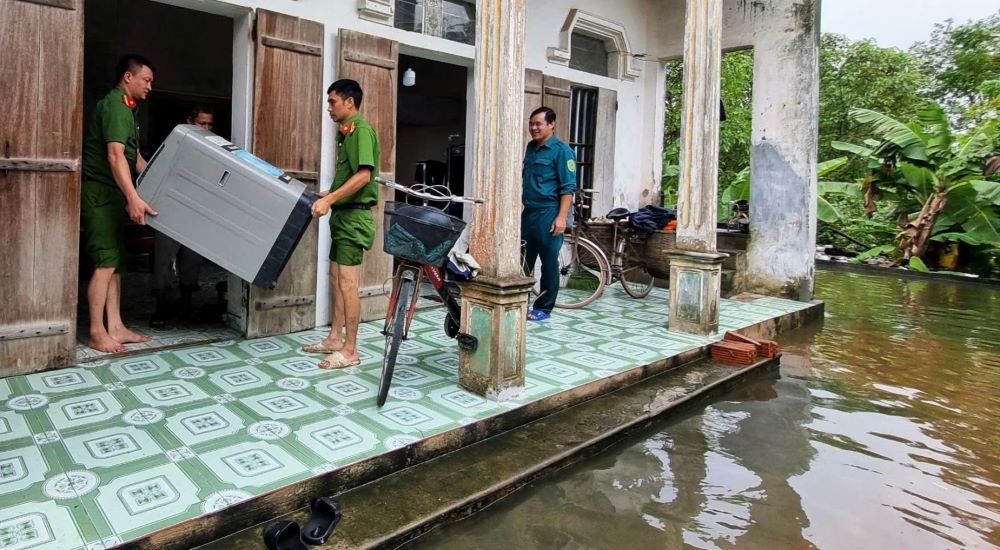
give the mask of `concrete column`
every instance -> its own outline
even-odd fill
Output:
[[[806,301],[812,299],[815,257],[817,193],[818,79],[820,1],[816,1],[784,4],[780,12],[775,13],[762,41],[755,46],[754,63],[750,219],[751,236],[748,251],[748,268],[741,285],[744,290]]]
[[[721,52],[722,0],[686,0],[684,47],[684,83],[682,107],[680,168],[678,199],[677,254],[671,254],[669,330],[709,335],[717,330],[720,293],[721,261],[727,256],[716,252],[719,116]]]
[[[473,194],[488,201],[477,208],[470,233],[470,251],[482,267],[480,275],[463,288],[462,330],[478,339],[479,344],[475,351],[461,350],[459,365],[459,382],[462,387],[486,397],[501,399],[516,395],[524,384],[525,344],[525,324],[528,296],[534,280],[523,275],[520,262],[521,166],[525,123],[523,119],[525,0],[479,0],[477,7],[476,54],[474,77],[475,122],[471,156],[473,160]]]

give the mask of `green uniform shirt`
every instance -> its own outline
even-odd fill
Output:
[[[379,172],[380,147],[377,135],[371,125],[357,113],[342,124],[337,136],[338,148],[335,175],[330,191],[335,191],[363,166],[371,167],[371,180],[352,195],[341,200],[336,204],[356,203],[375,204],[378,200],[378,185],[375,179]]]
[[[525,152],[522,173],[522,205],[527,208],[550,208],[559,206],[560,196],[574,194],[577,186],[576,175],[575,155],[568,145],[554,135],[540,147],[533,141],[529,142]]]
[[[89,124],[86,129],[83,147],[83,158],[82,167],[84,180],[96,182],[117,188],[108,158],[107,143],[116,142],[124,144],[125,148],[124,153],[134,181],[136,173],[138,130],[134,109],[128,106],[124,89],[117,86],[96,104]]]

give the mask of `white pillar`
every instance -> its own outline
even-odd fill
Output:
[[[470,235],[470,251],[483,268],[475,280],[464,285],[462,330],[476,338],[478,345],[475,351],[463,347],[460,353],[459,384],[466,389],[494,399],[502,399],[516,394],[524,384],[525,332],[528,292],[534,281],[522,274],[520,259],[521,168],[525,123],[523,119],[525,0],[479,0],[477,5],[476,56],[474,72],[475,90],[475,124],[471,151],[473,166],[473,195],[487,199],[487,203],[477,208]]]
[[[683,62],[684,80],[682,105],[680,167],[678,206],[677,247],[684,250],[711,252],[716,251],[716,233],[720,112],[722,0],[687,0]]]
[[[682,106],[680,172],[678,200],[677,253],[671,254],[669,330],[703,334],[715,332],[718,326],[718,307],[720,296],[721,262],[725,255],[716,253],[716,243],[721,57],[722,0],[686,0],[684,47],[684,84]]]
[[[751,292],[808,300],[812,299],[815,258],[817,191],[817,156],[819,73],[819,23],[820,1],[797,4],[786,2],[782,10],[774,13],[772,22],[760,33],[768,38],[755,45],[751,160],[750,239],[747,260],[747,270],[740,288]]]

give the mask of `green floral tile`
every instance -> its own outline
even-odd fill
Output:
[[[422,298],[407,341],[402,344],[386,406],[374,407],[385,344],[381,320],[362,324],[359,331],[360,365],[332,372],[317,368],[322,354],[307,354],[300,349],[327,336],[326,328],[251,340],[238,340],[232,332],[211,333],[221,341],[113,359],[95,357],[71,369],[0,379],[0,548],[34,549],[71,548],[104,549],[199,515],[213,513],[245,499],[512,409],[553,394],[709,343],[720,336],[704,337],[667,332],[668,291],[656,288],[646,300],[633,300],[616,287],[609,287],[599,301],[579,310],[558,310],[550,321],[527,324],[526,386],[513,401],[493,402],[459,388],[457,344],[442,333],[445,312],[436,301]],[[772,297],[749,302],[721,301],[721,329],[742,327],[809,305]],[[199,339],[198,333],[162,331],[153,335],[159,344]]]

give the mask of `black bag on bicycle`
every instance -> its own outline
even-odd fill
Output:
[[[385,225],[383,248],[388,254],[421,264],[428,264],[436,266],[443,266],[451,249],[459,237],[466,224],[462,219],[450,215],[435,207],[394,202],[387,202],[384,207]]]
[[[662,229],[669,221],[677,218],[677,214],[675,209],[669,209],[653,205],[646,205],[634,213],[629,216],[629,227],[636,233],[642,236],[647,236]]]

